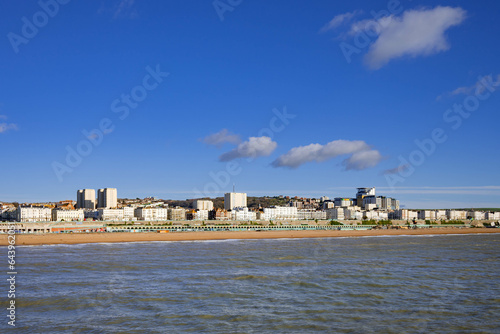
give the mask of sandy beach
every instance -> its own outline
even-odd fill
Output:
[[[161,241],[184,241],[207,240],[248,239],[267,239],[290,238],[324,238],[347,237],[382,236],[415,235],[469,234],[500,233],[500,230],[495,229],[477,228],[434,228],[432,229],[402,230],[344,230],[340,231],[322,230],[307,230],[299,231],[295,230],[277,231],[240,231],[206,232],[182,232],[160,233],[149,232],[145,233],[86,233],[64,234],[43,234],[35,235],[31,234],[21,235],[16,235],[16,245],[72,244],[93,243],[134,242]],[[0,245],[3,246],[7,245],[7,235],[0,236]]]

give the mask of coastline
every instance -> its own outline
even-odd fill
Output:
[[[133,233],[124,232],[120,233],[82,233],[62,234],[58,233],[42,234],[20,234],[16,235],[16,246],[29,245],[79,244],[88,243],[107,243],[130,242],[167,241],[193,241],[214,240],[247,239],[320,238],[353,237],[382,236],[407,236],[430,235],[450,235],[483,234],[500,233],[500,229],[474,228],[432,228],[428,229],[404,230],[343,230],[339,231],[333,230],[292,230],[270,231],[214,231],[158,233],[153,232]],[[0,246],[8,246],[7,235],[4,234],[0,236]]]

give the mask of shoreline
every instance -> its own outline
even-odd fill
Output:
[[[17,234],[15,246],[30,245],[80,244],[95,243],[112,243],[135,242],[164,241],[197,241],[210,240],[281,239],[322,238],[355,237],[382,236],[408,236],[431,235],[451,235],[484,234],[500,233],[500,229],[476,228],[426,228],[428,229],[405,230],[343,230],[339,231],[333,230],[292,230],[270,231],[219,231],[185,232],[157,233],[153,232],[131,233],[127,232],[111,233],[83,233],[61,234],[57,233],[43,234]],[[0,235],[0,246],[8,246],[7,235]]]

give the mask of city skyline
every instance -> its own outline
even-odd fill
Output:
[[[352,189],[368,185],[388,196],[397,197],[406,208],[441,208],[500,207],[499,141],[500,71],[496,13],[500,4],[491,0],[473,4],[465,1],[355,1],[347,3],[299,2],[291,6],[286,2],[244,1],[225,10],[212,4],[154,2],[148,5],[132,1],[114,1],[102,3],[42,1],[38,2],[2,4],[0,30],[4,37],[0,47],[3,55],[0,106],[0,140],[3,156],[0,202],[42,202],[74,198],[75,189],[99,189],[108,184],[120,189],[120,198],[150,197],[178,199],[224,196],[234,185],[249,196],[351,197]]]
[[[234,184],[233,191],[227,192],[220,196],[210,197],[173,199],[171,198],[159,198],[151,196],[142,198],[133,196],[129,197],[118,197],[116,188],[106,188],[98,189],[97,194],[95,189],[81,189],[77,191],[76,200],[70,199],[47,201],[28,201],[22,202],[10,201],[2,201],[5,203],[34,204],[55,203],[59,203],[71,201],[75,202],[75,208],[80,209],[116,208],[118,204],[117,200],[140,200],[153,200],[153,202],[159,200],[177,200],[186,201],[193,200],[193,208],[199,209],[197,202],[204,208],[206,204],[202,203],[222,198],[224,203],[237,202],[236,206],[229,203],[227,208],[225,203],[224,208],[228,211],[230,207],[246,207],[247,197],[248,193],[240,193],[234,192]],[[304,200],[314,199],[322,202],[327,201],[347,200],[352,201],[360,200],[360,195],[365,195],[382,199],[387,199],[398,202],[397,206],[403,209],[417,210],[458,209],[481,209],[494,208],[493,206],[487,207],[471,206],[466,203],[461,207],[441,207],[437,206],[421,207],[412,207],[400,202],[399,198],[397,199],[390,196],[385,193],[381,196],[380,194],[376,194],[376,187],[357,187],[358,192],[355,197],[345,194],[341,196],[336,195],[331,197],[326,195],[313,197],[308,196],[286,195],[271,195],[253,196],[263,198],[289,198],[291,204],[295,199]],[[452,193],[457,190],[454,188],[439,190],[438,192],[443,194]],[[475,190],[472,188],[467,189],[473,194]],[[236,200],[233,196],[242,196]],[[390,189],[384,189],[389,193],[391,193]],[[406,190],[411,193],[416,190]],[[107,195],[112,197],[106,200]],[[424,192],[428,191],[427,188]]]

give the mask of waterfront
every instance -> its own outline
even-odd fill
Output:
[[[117,243],[18,247],[18,332],[31,332],[160,333],[171,332],[258,333],[338,332],[390,333],[469,332],[498,333],[500,258],[498,254],[500,234],[484,235],[409,236],[307,239],[230,240],[208,241]]]
[[[241,227],[223,227],[218,230],[206,231],[189,228],[179,232],[157,233],[162,230],[154,230],[155,227],[146,227],[147,231],[137,227],[127,232],[101,233],[62,233],[32,234],[16,234],[16,241],[18,245],[76,244],[89,243],[145,242],[152,241],[188,241],[242,239],[269,239],[292,238],[314,238],[347,237],[386,236],[411,235],[470,234],[479,234],[500,233],[499,229],[452,227],[429,227],[414,229],[373,229],[369,226],[342,226],[340,230],[335,226],[331,227],[309,229],[305,228],[265,230],[261,228],[253,229]],[[0,245],[7,245],[7,235],[3,233],[0,237]]]

